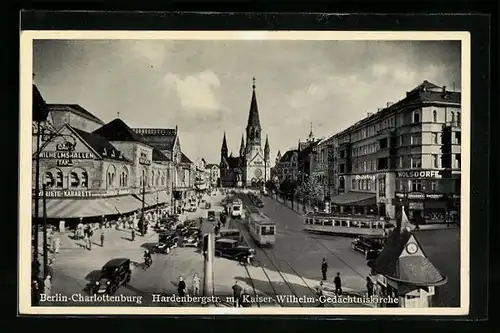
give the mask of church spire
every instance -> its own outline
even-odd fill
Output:
[[[266,134],[266,138],[264,152],[265,160],[269,162],[270,149],[269,144],[268,136]]]
[[[245,148],[244,137],[242,133],[241,143],[240,144],[240,149],[239,151],[240,157],[244,157],[245,153]]]
[[[221,152],[226,153],[228,152],[226,137],[226,133],[224,132],[222,145],[221,150]]]
[[[256,95],[255,90],[256,86],[255,85],[255,77],[253,77],[252,92],[251,104],[250,107],[248,121],[247,126],[247,130],[251,127],[256,127],[260,128],[260,123],[258,107]]]
[[[313,141],[314,139],[313,129],[313,125],[311,121],[310,126],[309,141]]]

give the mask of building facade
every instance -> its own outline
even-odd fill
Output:
[[[239,156],[234,156],[229,154],[225,132],[224,135],[221,150],[220,173],[221,185],[225,187],[237,187],[262,186],[270,177],[270,170],[271,166],[270,159],[270,149],[268,137],[265,139],[264,150],[262,147],[262,132],[256,95],[255,90],[255,80],[252,89],[252,95],[246,131],[246,143],[243,135],[240,144]]]
[[[220,172],[219,165],[215,164],[207,164],[205,169],[209,171],[209,180],[210,186],[211,188],[215,188],[220,186]]]
[[[424,218],[428,221],[437,221],[444,218],[445,213],[452,211],[459,211],[460,186],[461,136],[460,124],[461,116],[460,92],[450,91],[427,81],[407,93],[405,98],[396,103],[388,103],[386,107],[375,113],[369,113],[367,117],[335,136],[338,141],[338,152],[334,153],[333,167],[336,172],[336,185],[339,193],[362,193],[364,199],[375,200],[379,214],[395,217],[402,205],[406,204],[411,218]],[[356,195],[351,195],[354,200]]]
[[[329,201],[331,197],[336,194],[335,189],[335,180],[336,178],[333,166],[333,160],[335,145],[334,146],[335,136],[330,136],[319,141],[312,149],[312,157],[310,169],[311,169],[311,176],[315,178],[318,183],[320,184],[323,195],[326,201]]]
[[[298,166],[298,150],[294,149],[289,150],[282,156],[278,153],[277,161],[274,168],[275,172],[275,176],[277,177],[279,184],[286,180],[294,181],[298,180],[299,171]]]

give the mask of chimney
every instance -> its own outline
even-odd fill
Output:
[[[372,112],[367,112],[367,117],[371,117],[373,114]]]
[[[443,86],[442,89],[442,93],[445,94],[446,92],[446,86]]]
[[[389,107],[393,104],[395,104],[391,101],[390,101],[388,102],[387,102],[386,106]]]
[[[384,109],[382,108],[378,108],[377,111],[378,112],[382,111]]]

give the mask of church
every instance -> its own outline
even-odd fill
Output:
[[[228,149],[225,132],[224,135],[221,149],[220,172],[220,185],[223,187],[248,187],[263,186],[264,182],[270,179],[270,149],[267,135],[264,146],[262,150],[262,129],[260,124],[259,113],[255,89],[255,78],[253,78],[252,95],[246,131],[246,143],[243,135],[242,137],[239,152],[239,156],[233,156],[232,153],[228,155]]]

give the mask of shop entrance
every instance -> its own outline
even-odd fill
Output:
[[[385,217],[386,215],[386,211],[385,204],[380,204],[379,202],[378,207],[378,212],[379,216]]]

